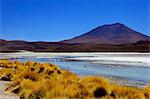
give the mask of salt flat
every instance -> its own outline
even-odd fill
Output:
[[[0,58],[11,58],[28,57],[45,58],[58,57],[56,58],[61,57],[70,57],[66,59],[75,60],[79,60],[90,61],[95,63],[110,64],[122,64],[126,65],[141,66],[146,66],[150,67],[150,53],[137,53],[121,52],[114,52],[109,53],[101,52],[85,53],[41,53],[26,52],[22,52],[18,53],[0,53]]]

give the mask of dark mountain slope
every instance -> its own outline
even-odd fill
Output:
[[[149,45],[150,47],[150,42],[148,41],[140,41],[136,43],[130,44],[120,45],[104,44],[83,44],[79,43],[69,44],[57,42],[34,42],[18,41],[12,41],[0,40],[0,52],[17,52],[21,50],[31,51],[38,52],[150,52]]]
[[[143,40],[148,40],[149,38],[149,37],[133,30],[124,25],[119,23],[114,23],[116,24],[106,25],[100,26],[80,36],[76,37],[72,39],[61,41],[64,43],[86,43],[103,44],[112,44],[116,45],[121,44],[126,44],[133,43]]]

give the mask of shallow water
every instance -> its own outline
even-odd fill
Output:
[[[150,58],[150,54],[148,53],[32,53],[28,52],[30,53],[6,53],[8,54],[3,53],[0,55],[2,59],[3,58],[8,58],[12,60],[17,60],[23,62],[29,61],[46,62],[53,63],[59,66],[63,69],[66,69],[71,71],[77,74],[82,76],[87,75],[99,75],[109,77],[111,80],[111,78],[121,84],[130,85],[135,86],[142,87],[149,83],[150,83],[150,64],[149,62]]]

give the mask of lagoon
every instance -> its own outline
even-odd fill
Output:
[[[0,58],[2,59],[6,58],[10,60],[15,60],[23,62],[29,61],[44,62],[52,63],[58,65],[60,68],[69,70],[81,76],[88,75],[95,75],[109,77],[107,78],[112,79],[112,81],[116,81],[116,83],[131,86],[143,87],[146,86],[149,82],[150,84],[150,53],[126,53],[128,52],[122,53],[115,52],[113,53],[103,53],[99,52],[89,53],[43,53],[25,52],[16,53],[2,53],[0,54]]]

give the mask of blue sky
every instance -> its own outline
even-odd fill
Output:
[[[118,22],[126,25],[137,31],[147,35],[149,35],[150,31],[149,30],[149,8],[149,0],[1,0],[1,25],[0,23],[1,29],[0,33],[1,31],[0,37],[3,39],[11,40],[15,40],[42,41],[59,41],[65,39],[71,38],[82,34],[98,26],[106,24],[110,24]]]

